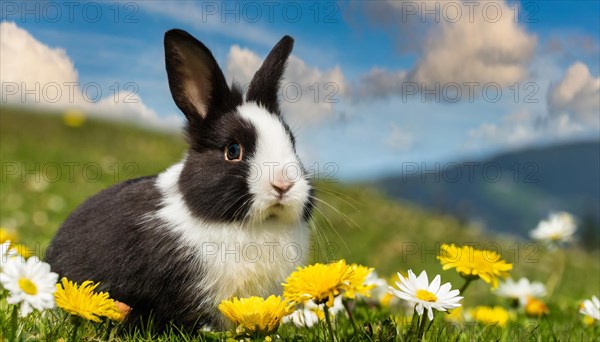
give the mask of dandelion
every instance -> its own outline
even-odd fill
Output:
[[[534,239],[544,242],[552,248],[558,245],[572,241],[573,236],[576,230],[576,220],[572,215],[566,212],[558,212],[556,213],[551,213],[547,220],[540,221],[535,229],[530,232],[530,236]]]
[[[580,313],[595,320],[596,321],[600,321],[600,301],[596,296],[592,296],[591,300],[585,300],[582,304],[580,308]]]
[[[508,278],[505,282],[500,282],[495,292],[497,296],[508,298],[517,301],[521,306],[525,306],[530,298],[540,298],[546,295],[546,288],[541,282],[531,282],[526,278],[524,277],[515,282],[512,278]]]
[[[355,299],[356,293],[366,297],[370,297],[370,292],[375,286],[375,284],[371,284],[366,281],[368,277],[374,270],[373,268],[369,268],[361,265],[356,264],[352,264],[350,267],[352,270],[348,278],[348,285],[343,295],[347,298]]]
[[[354,298],[357,294],[367,296],[372,286],[365,284],[365,279],[372,270],[363,266],[357,265],[347,265],[344,259],[334,263],[326,264],[319,263],[302,268],[300,267],[288,277],[283,285],[283,290],[284,298],[297,304],[306,302],[312,300],[316,304],[325,304],[323,307],[325,317],[329,330],[330,338],[333,339],[333,329],[331,325],[329,314],[329,309],[333,306],[335,298],[341,294],[350,298]],[[350,320],[354,323],[349,307],[345,306],[350,316]]]
[[[272,295],[266,299],[258,297],[240,298],[242,299],[234,298],[231,300],[225,300],[220,303],[218,307],[225,317],[226,317],[236,325],[236,333],[250,335],[257,334],[267,335],[276,331],[283,317],[293,312],[293,306],[288,302],[277,296]]]
[[[110,298],[108,293],[104,292],[93,292],[99,286],[99,282],[95,284],[91,281],[85,281],[79,286],[66,278],[62,278],[61,283],[56,284],[56,290],[55,297],[57,306],[72,315],[78,316],[87,320],[96,322],[100,322],[102,317],[107,317],[113,320],[118,321],[124,319],[114,300]]]
[[[302,268],[300,267],[289,276],[283,286],[283,295],[287,300],[297,303],[303,303],[312,299],[317,304],[321,304],[325,303],[327,307],[332,307],[334,302],[334,298],[347,290],[360,293],[360,289],[356,287],[355,279],[351,282],[353,276],[354,268],[346,264],[345,259],[334,263],[324,264],[319,263]]]
[[[533,317],[541,317],[541,316],[549,314],[550,312],[548,308],[544,302],[538,299],[531,297],[529,297],[526,303],[524,308],[527,315]]]
[[[440,311],[445,311],[449,309],[453,309],[461,306],[459,302],[463,297],[459,296],[459,290],[451,290],[451,285],[449,282],[440,286],[441,279],[438,274],[430,284],[425,270],[417,277],[412,270],[408,270],[408,278],[404,278],[401,274],[398,274],[400,281],[396,283],[397,289],[391,286],[389,288],[390,293],[400,298],[415,304],[415,309],[419,315],[423,315],[424,310],[428,309],[428,316],[429,320],[433,320],[433,309]]]
[[[390,292],[384,292],[386,293],[382,293],[381,297],[379,297],[378,303],[383,307],[389,307],[393,306],[398,303],[398,298],[389,293]],[[390,284],[386,284],[386,290],[389,285]]]
[[[63,123],[67,126],[72,128],[76,128],[81,126],[84,124],[86,117],[85,119],[85,114],[81,111],[80,110],[72,109],[73,110],[68,110],[64,112],[63,117]]]
[[[491,307],[483,306],[479,306],[471,310],[471,315],[474,320],[481,323],[485,325],[498,325],[501,327],[505,327],[510,317],[509,312],[505,309],[499,306]]]
[[[10,294],[6,301],[10,304],[20,304],[20,316],[24,317],[30,314],[34,309],[40,311],[49,308],[53,308],[55,304],[53,295],[55,291],[54,286],[59,276],[55,273],[51,272],[49,264],[42,262],[35,256],[25,261],[15,257],[9,258],[7,262],[3,264],[2,272],[0,274],[0,281],[5,289],[9,291]]]
[[[3,227],[0,227],[0,243],[4,243],[7,241],[15,241],[17,240],[17,236],[16,232],[13,231]]]
[[[28,249],[26,245],[22,244],[12,244],[12,249],[19,255],[25,259],[26,259],[32,256],[33,254],[33,252],[29,249]]]
[[[500,255],[495,252],[486,250],[477,250],[470,246],[457,247],[453,244],[443,244],[441,247],[441,254],[438,258],[445,271],[454,267],[460,275],[466,279],[466,283],[460,291],[463,292],[471,281],[479,278],[489,284],[495,289],[498,285],[498,277],[506,278],[509,272],[512,268],[512,264],[508,263],[502,259]]]
[[[454,323],[461,323],[465,321],[467,316],[464,311],[462,306],[448,311],[448,314],[444,316],[444,320]]]
[[[594,326],[593,325],[597,322],[594,319],[586,315],[584,315],[582,319],[583,323],[588,327]]]

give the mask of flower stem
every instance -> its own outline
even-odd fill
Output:
[[[73,326],[73,330],[71,336],[70,341],[75,342],[79,341],[78,340],[77,337],[79,328],[81,325],[81,320],[79,317],[75,316],[72,317]]]
[[[415,308],[413,306],[413,315],[412,317],[410,326],[407,333],[407,337],[412,335],[413,328],[414,328],[416,324],[416,328],[418,329],[418,324],[420,316],[418,314]],[[416,308],[416,305],[415,306]]]
[[[564,251],[561,249],[557,251],[558,257],[557,266],[556,270],[552,272],[548,279],[546,286],[547,290],[547,296],[550,297],[558,286],[565,270],[566,259]]]
[[[343,305],[347,313],[348,313],[349,319],[352,325],[354,330],[354,334],[358,334],[359,331],[355,321],[352,313],[350,309],[347,301],[342,300]]]
[[[333,329],[331,322],[328,305],[326,303],[324,306],[324,311],[327,327],[328,325],[329,335],[332,342],[335,342]]]
[[[465,278],[465,282],[459,291],[459,294],[462,296],[464,296],[464,292],[468,287],[473,280],[475,278],[467,277],[469,278]]]
[[[16,341],[17,332],[18,326],[18,306],[14,304],[13,309],[11,316],[11,325],[10,334],[8,340],[9,341]]]
[[[424,313],[421,317],[419,329],[418,336],[419,340],[422,341],[424,336],[425,330],[426,320],[427,318],[425,312]]]
[[[426,330],[425,328],[425,333],[426,333],[430,330],[432,325],[433,325],[434,321],[435,320],[431,320],[427,325]],[[435,316],[434,317],[435,319]]]

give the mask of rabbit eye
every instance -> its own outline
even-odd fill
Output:
[[[242,148],[240,144],[236,143],[230,143],[225,149],[225,156],[226,160],[233,161],[238,161],[242,159]]]

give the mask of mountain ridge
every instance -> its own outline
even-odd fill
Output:
[[[578,217],[583,238],[591,237],[591,241],[582,242],[599,244],[600,222],[600,141],[593,140],[525,149],[518,151],[502,153],[488,159],[458,163],[448,163],[437,171],[415,172],[411,170],[410,175],[398,175],[385,177],[375,182],[376,187],[392,198],[410,201],[429,209],[452,214],[462,219],[481,223],[488,230],[517,234],[523,236],[552,211],[568,211]]]

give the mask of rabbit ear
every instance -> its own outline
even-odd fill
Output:
[[[294,42],[293,38],[286,35],[281,39],[271,51],[260,68],[256,73],[250,83],[246,98],[247,101],[253,101],[263,106],[272,113],[280,114],[278,99],[277,95],[279,88],[279,84],[284,72],[287,60],[292,50]]]
[[[170,90],[176,104],[185,115],[192,126],[202,122],[213,108],[221,106],[227,99],[230,94],[230,90],[223,74],[212,54],[206,46],[185,31],[176,29],[166,32],[164,40],[166,68]]]

